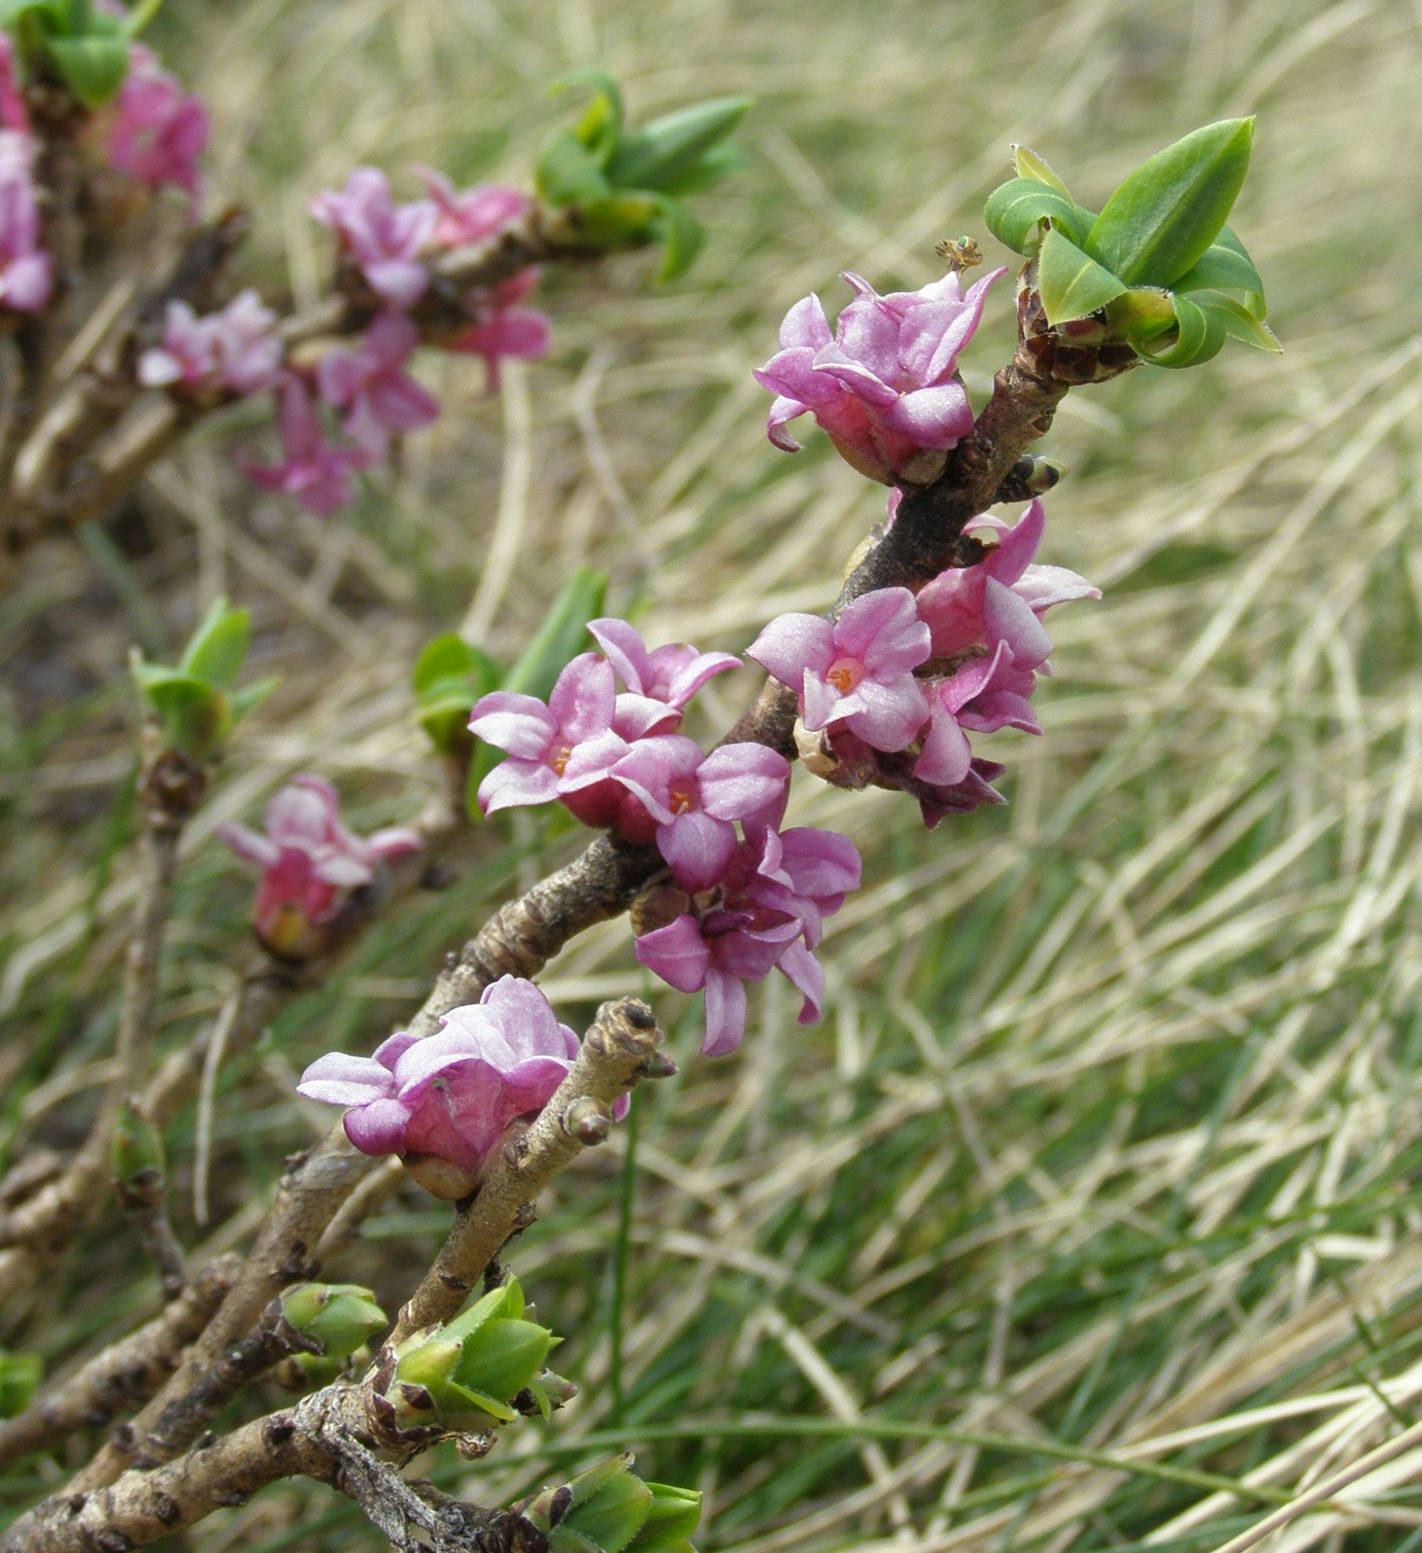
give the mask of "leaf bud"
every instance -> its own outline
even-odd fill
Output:
[[[295,1332],[319,1345],[319,1356],[324,1359],[343,1359],[356,1352],[389,1322],[370,1289],[361,1286],[302,1283],[288,1288],[281,1296],[282,1316]]]

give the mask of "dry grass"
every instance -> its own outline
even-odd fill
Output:
[[[1050,557],[1103,583],[1107,600],[1062,615],[1039,744],[1007,735],[1012,806],[924,833],[906,803],[802,789],[795,818],[845,828],[866,852],[867,887],[835,921],[826,949],[834,1001],[821,1027],[801,1032],[786,988],[766,987],[737,1060],[694,1060],[695,1009],[676,1028],[685,1074],[641,1116],[634,1204],[618,1254],[616,1160],[570,1179],[515,1259],[584,1394],[555,1431],[522,1430],[482,1469],[440,1468],[474,1498],[516,1492],[599,1440],[641,1442],[644,1469],[707,1491],[703,1546],[747,1553],[860,1546],[947,1550],[1215,1547],[1285,1494],[1324,1481],[1417,1416],[1422,1295],[1422,1030],[1418,786],[1422,779],[1422,575],[1415,541],[1422,388],[1415,233],[1422,15],[1405,1],[844,5],[453,0],[258,1],[173,9],[168,36],[218,117],[217,185],[257,206],[255,272],[313,289],[324,253],[303,202],[360,160],[519,177],[552,117],[543,84],[588,62],[613,70],[643,112],[721,90],[754,92],[750,172],[705,204],[713,239],[686,283],[648,293],[640,263],[548,283],[558,348],[489,402],[455,365],[429,363],[448,413],[344,523],[318,523],[242,488],[228,467],[229,426],[183,451],[109,537],[38,557],[0,617],[11,677],[5,705],[4,1015],[24,1038],[0,1053],[9,1118],[63,1142],[73,1096],[101,1076],[124,909],[128,705],[118,672],[127,639],[169,640],[222,588],[254,609],[261,667],[285,674],[195,830],[168,979],[171,1039],[198,1028],[220,1002],[244,887],[205,836],[298,769],[320,768],[384,820],[433,780],[403,690],[416,645],[460,620],[498,653],[515,650],[568,567],[604,564],[649,636],[740,648],[773,612],[821,604],[878,498],[818,445],[790,460],[760,438],[764,396],[749,379],[787,305],[813,288],[838,301],[837,269],[915,285],[934,274],[933,241],[970,229],[1014,139],[1042,150],[1089,203],[1146,153],[1207,118],[1258,111],[1257,165],[1236,220],[1269,283],[1285,357],[1230,354],[1190,374],[1142,373],[1068,401],[1046,449],[1075,470],[1051,504]],[[293,1009],[219,1102],[218,1146],[228,1207],[316,1122],[289,1097],[290,1074],[326,1045],[373,1042],[418,996],[433,963],[540,849],[523,829],[514,860],[485,856],[456,889],[381,932],[340,987]],[[1422,1545],[1421,1446],[1269,1544],[1407,1550]],[[343,1507],[287,1491],[203,1529],[201,1549],[370,1546]],[[413,1195],[386,1209],[345,1271],[398,1294],[442,1221]],[[622,927],[575,945],[544,982],[571,1010],[640,984]],[[27,1340],[60,1358],[131,1312],[130,1301],[74,1268],[63,1323]],[[1008,343],[1005,290],[969,366],[979,393]],[[732,718],[750,675],[712,687],[709,725]],[[1259,1487],[1253,1500],[1179,1478],[1183,1469]],[[683,1000],[657,990],[656,1007],[674,1025]],[[608,1380],[620,1317],[621,1394]]]

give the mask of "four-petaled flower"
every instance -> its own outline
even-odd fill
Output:
[[[258,937],[275,954],[294,961],[313,958],[329,945],[330,929],[355,890],[375,883],[385,862],[419,849],[423,843],[419,833],[409,827],[390,827],[363,839],[353,834],[340,822],[336,789],[318,776],[302,774],[272,797],[265,815],[265,835],[228,821],[214,827],[215,833],[241,858],[260,867],[261,875],[253,907],[253,921]]]
[[[208,131],[207,113],[199,99],[184,92],[179,82],[160,67],[154,54],[143,45],[130,46],[128,70],[115,102],[107,140],[108,157],[122,172],[154,188],[167,183],[183,189],[196,201],[199,191],[198,160],[206,146]]]
[[[780,329],[781,350],[753,376],[777,396],[768,415],[767,432],[774,445],[793,452],[799,445],[784,429],[787,422],[811,412],[844,458],[865,476],[886,483],[926,483],[942,472],[946,454],[973,426],[973,417],[957,368],[957,356],[978,326],[987,288],[1006,271],[999,268],[964,290],[956,270],[918,291],[879,295],[867,281],[849,272],[843,277],[859,294],[841,311],[833,334],[816,294],[793,306]]]
[[[305,1097],[347,1107],[344,1129],[356,1148],[370,1155],[399,1155],[418,1181],[436,1195],[455,1201],[474,1190],[487,1159],[512,1121],[541,1109],[553,1095],[577,1056],[579,1042],[573,1031],[559,1022],[545,995],[529,981],[506,975],[486,989],[478,1004],[455,1008],[443,1017],[441,1031],[422,1040],[407,1032],[395,1032],[368,1059],[331,1052],[307,1067],[297,1089]]]
[[[276,313],[262,304],[256,291],[245,288],[223,310],[200,317],[186,301],[175,300],[168,303],[161,345],[146,350],[139,359],[138,377],[145,386],[158,387],[180,384],[190,388],[210,385],[246,396],[276,387],[282,376],[283,346],[274,332]]]
[[[310,204],[312,217],[334,229],[374,292],[392,307],[405,309],[418,300],[428,286],[429,274],[417,257],[427,244],[439,214],[433,201],[426,200],[397,205],[391,200],[388,180],[382,170],[360,166],[350,173],[344,190],[319,193]]]
[[[803,726],[815,732],[835,721],[878,750],[897,751],[911,744],[929,713],[924,693],[913,673],[930,655],[930,631],[916,613],[914,594],[904,587],[868,592],[850,603],[835,623],[809,614],[785,614],[770,623],[747,651],[777,679],[801,694]]]
[[[278,424],[285,456],[279,464],[259,467],[246,460],[243,466],[248,477],[267,488],[293,495],[305,509],[319,516],[326,516],[353,498],[352,474],[366,467],[370,457],[359,447],[336,444],[328,440],[311,394],[301,378],[292,373],[283,381],[279,395]]]
[[[362,344],[353,350],[339,349],[327,353],[318,366],[317,381],[322,398],[334,408],[346,410],[342,428],[356,446],[371,459],[385,458],[392,436],[432,422],[439,416],[439,401],[402,369],[418,344],[418,333],[413,323],[400,313],[386,311],[370,324]]]

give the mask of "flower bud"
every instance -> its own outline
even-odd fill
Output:
[[[391,1395],[401,1428],[435,1422],[451,1430],[476,1429],[511,1420],[521,1408],[509,1405],[528,1390],[538,1411],[546,1413],[553,1403],[539,1378],[547,1354],[558,1340],[550,1330],[525,1317],[523,1294],[516,1279],[488,1293],[443,1328],[411,1338],[400,1348]]]
[[[155,1179],[162,1176],[165,1169],[164,1150],[161,1135],[130,1097],[121,1104],[111,1137],[110,1156],[112,1178],[121,1191],[131,1189],[140,1184],[141,1178]]]
[[[700,1493],[671,1486],[645,1482],[632,1472],[633,1458],[625,1454],[587,1470],[565,1484],[547,1488],[520,1507],[520,1513],[548,1536],[550,1553],[693,1553],[688,1539],[700,1516]]]
[[[319,1357],[323,1359],[343,1359],[357,1351],[376,1333],[388,1324],[388,1318],[376,1302],[372,1291],[361,1286],[302,1283],[287,1289],[281,1297],[282,1314],[287,1323],[304,1338],[319,1344]]]
[[[36,1390],[42,1375],[42,1360],[36,1355],[20,1353],[12,1354],[0,1351],[0,1418],[10,1418],[23,1411],[29,1404]]]

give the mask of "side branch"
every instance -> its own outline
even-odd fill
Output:
[[[606,1138],[616,1103],[642,1079],[675,1073],[675,1065],[658,1051],[662,1036],[648,1007],[630,998],[602,1005],[567,1076],[524,1135],[506,1147],[473,1198],[463,1205],[433,1267],[401,1311],[389,1341],[393,1346],[421,1328],[450,1319],[511,1234],[531,1221],[532,1200],[583,1148]]]

